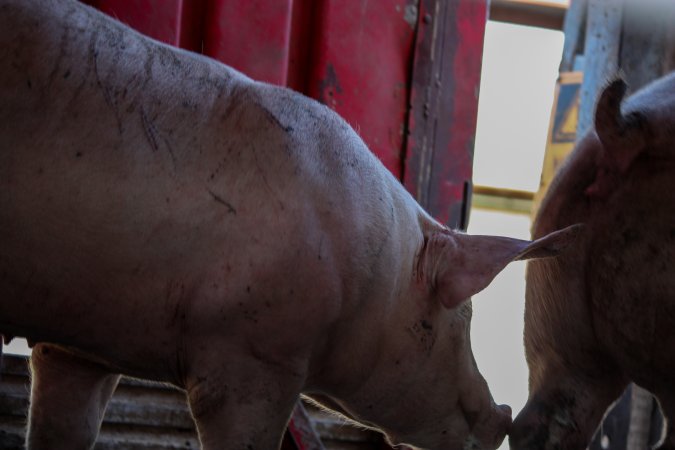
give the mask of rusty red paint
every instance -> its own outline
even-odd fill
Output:
[[[458,224],[465,229],[468,224],[468,213],[470,205],[464,205],[462,212],[453,207],[447,208],[448,199],[452,199],[452,203],[461,204],[468,200],[466,190],[471,188],[473,157],[478,110],[478,100],[484,36],[487,19],[487,5],[485,1],[463,0],[458,2],[454,16],[453,39],[457,43],[452,64],[453,93],[452,98],[453,109],[452,118],[447,129],[449,140],[447,149],[449,154],[455,155],[452,160],[446,159],[438,164],[437,177],[438,195],[432,198],[430,209],[440,212],[439,219],[448,223],[453,216],[460,216]]]
[[[411,18],[416,10],[416,1],[399,0],[348,2],[337,0],[320,0],[316,4],[314,45],[311,51],[311,66],[307,93],[335,110],[349,122],[388,169],[398,177],[402,175],[402,154],[407,115],[408,89],[412,57],[415,22]]]
[[[487,18],[487,6],[485,0],[421,0],[410,103],[411,107],[404,183],[407,188],[426,209],[440,221],[452,227],[463,228],[468,224],[468,196],[470,192],[472,172],[473,148],[476,124],[484,31]]]

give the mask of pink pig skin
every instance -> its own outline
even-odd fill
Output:
[[[364,145],[354,131],[330,109],[289,90],[252,81],[232,69],[205,58],[159,44],[72,0],[0,0],[0,332],[7,336],[24,336],[36,344],[32,357],[33,382],[27,442],[28,449],[81,449],[93,446],[106,405],[121,373],[172,383],[185,389],[204,449],[277,449],[290,412],[302,392],[366,425],[383,430],[391,441],[436,450],[497,448],[510,424],[510,409],[496,406],[474,362],[469,340],[470,296],[483,288],[512,259],[554,255],[576,236],[578,226],[550,235],[534,243],[490,236],[470,236],[447,229],[428,216]]]
[[[612,82],[600,96],[596,110],[595,128],[579,144],[552,184],[543,202],[533,229],[533,237],[541,236],[566,224],[584,223],[584,233],[560,258],[528,262],[525,332],[526,355],[530,370],[530,398],[514,422],[510,438],[511,449],[584,449],[610,403],[616,399],[631,380],[656,394],[669,421],[675,420],[675,285],[673,274],[675,257],[675,76],[671,75],[654,82],[621,104],[627,86],[620,80]],[[675,437],[671,426],[662,448],[675,449]]]

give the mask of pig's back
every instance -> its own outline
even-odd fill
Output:
[[[330,299],[334,302],[370,279],[368,255],[381,247],[386,236],[373,230],[393,225],[393,209],[408,200],[394,199],[401,187],[381,168],[352,130],[329,109],[284,89],[258,84],[219,64],[151,42],[98,17],[81,14],[81,29],[61,30],[59,38],[13,47],[9,43],[23,37],[2,35],[7,54],[16,49],[4,74],[0,120],[0,267],[0,297],[4,299],[0,311],[0,330],[68,343],[75,336],[88,335],[90,348],[115,346],[117,354],[170,346],[182,303],[192,297],[202,298],[227,317],[253,292],[296,292],[297,301]],[[57,26],[38,15],[29,19],[48,36]],[[347,273],[355,278],[348,287],[340,281]],[[44,328],[55,317],[62,317],[59,326]],[[356,258],[363,271],[349,269]],[[155,360],[149,355],[141,355],[150,365]],[[141,335],[145,346],[136,345]]]

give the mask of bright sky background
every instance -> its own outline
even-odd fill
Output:
[[[555,83],[562,52],[563,36],[561,32],[488,21],[486,32],[474,162],[474,184],[533,191],[538,189]]]
[[[533,191],[538,188],[558,68],[562,53],[563,36],[561,32],[494,22],[488,22],[486,33],[474,162],[474,184]],[[527,369],[522,341],[523,326],[525,262],[516,262],[507,267],[484,291],[473,297],[474,314],[471,333],[473,350],[479,369],[486,379],[496,402],[511,405],[515,417],[527,400]],[[485,211],[472,209],[469,232],[473,234],[495,234],[524,239],[529,239],[530,220],[528,216]],[[508,449],[507,441],[499,449]]]

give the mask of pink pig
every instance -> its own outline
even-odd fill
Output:
[[[585,449],[610,402],[616,400],[630,380],[653,392],[671,423],[669,437],[662,448],[675,449],[672,421],[675,417],[675,214],[675,74],[654,82],[621,104],[627,86],[620,80],[614,81],[602,92],[597,105],[594,129],[581,141],[553,182],[541,206],[533,231],[535,238],[567,224],[584,223],[584,231],[568,252],[556,259],[533,261],[528,264],[525,327],[525,344],[530,373],[530,398],[514,422],[510,442],[512,449]]]
[[[0,331],[7,336],[24,336],[36,343],[32,357],[33,382],[27,441],[28,449],[84,449],[93,447],[106,405],[121,373],[171,383],[185,390],[204,449],[276,449],[300,392],[367,426],[382,430],[391,441],[429,449],[495,449],[511,424],[509,408],[495,405],[473,359],[469,338],[470,296],[484,288],[510,260],[555,255],[576,233],[576,228],[556,232],[533,243],[498,237],[471,236],[447,229],[429,217],[365,146],[355,132],[330,109],[289,90],[256,82],[217,62],[151,40],[73,0],[0,0]]]

